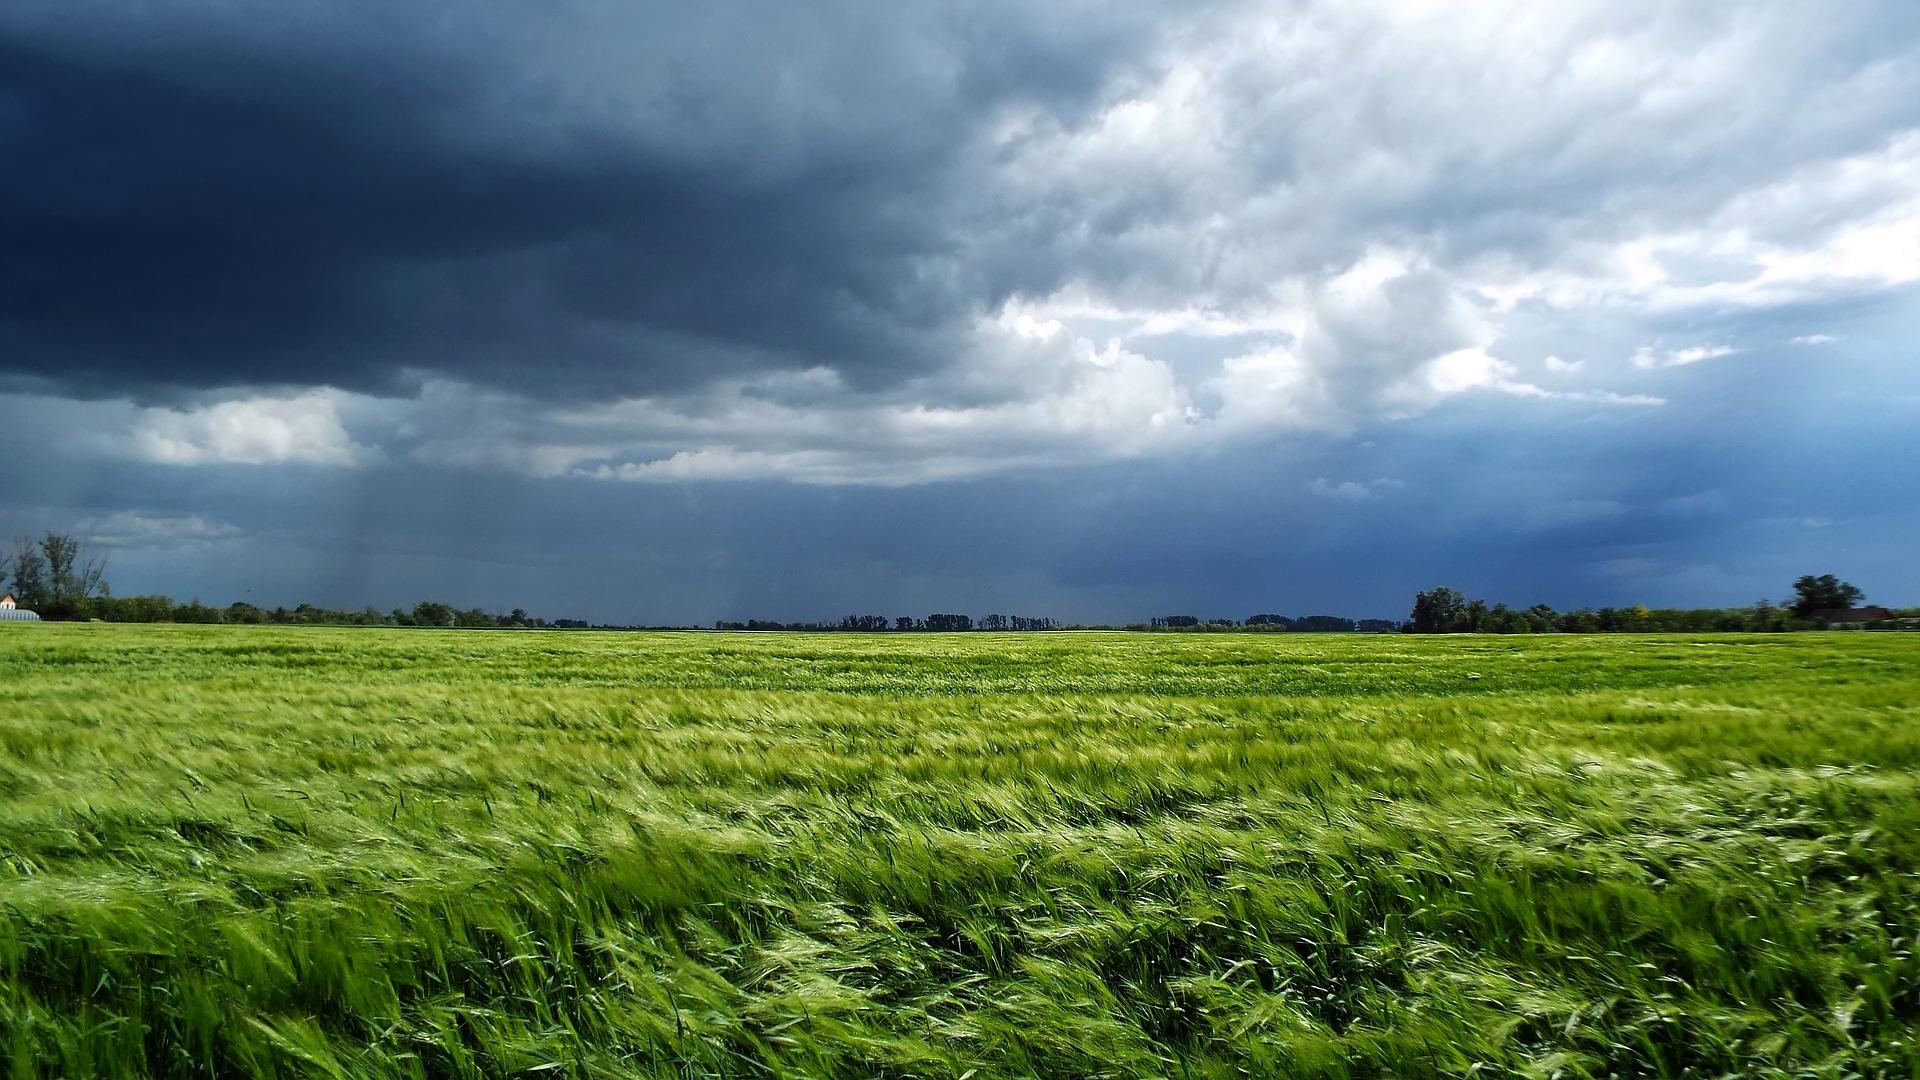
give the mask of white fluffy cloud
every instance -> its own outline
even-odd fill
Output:
[[[249,397],[181,409],[158,407],[143,409],[121,445],[133,456],[159,464],[178,465],[234,464],[251,465],[294,463],[341,466],[365,461],[369,451],[352,441],[341,421],[340,407],[347,396],[334,391],[317,390],[290,397]]]
[[[543,441],[533,456],[486,424],[446,438],[428,438],[414,453],[432,461],[528,466],[536,472],[641,482],[776,478],[805,483],[895,484],[964,478],[1005,471],[1120,460],[1196,447],[1203,439],[1205,420],[1169,366],[1110,341],[1098,343],[1012,307],[979,327],[978,356],[935,386],[912,385],[881,395],[850,394],[831,374],[777,375],[714,384],[695,397],[639,400],[548,410],[535,420]],[[458,396],[464,388],[446,386],[441,392]]]
[[[1155,353],[1179,313],[1089,307],[1069,296],[1057,302],[1014,301],[976,327],[974,354],[948,372],[880,394],[853,393],[827,370],[714,383],[696,395],[528,411],[522,403],[455,384],[433,384],[426,395],[446,422],[420,426],[412,455],[430,461],[642,483],[773,478],[812,484],[905,484],[1178,454],[1207,454],[1259,437],[1335,433],[1418,414],[1456,397],[1489,393],[1607,407],[1660,405],[1662,398],[1597,390],[1551,390],[1520,379],[1516,367],[1479,346],[1449,347],[1492,335],[1467,301],[1403,259],[1374,253],[1303,296],[1300,309],[1262,313],[1263,329],[1207,333],[1229,344],[1272,333],[1272,345],[1185,365]],[[1392,329],[1396,303],[1420,307],[1432,316],[1415,331]],[[1092,322],[1112,331],[1102,340],[1089,336]]]
[[[1644,369],[1686,366],[1735,354],[1740,350],[1726,345],[1705,345],[1663,350],[1648,344],[1638,349],[1632,358],[1633,366]]]
[[[77,521],[74,530],[93,542],[109,548],[138,548],[143,549],[198,548],[244,536],[243,531],[232,524],[200,515],[158,514],[133,511],[117,511]]]

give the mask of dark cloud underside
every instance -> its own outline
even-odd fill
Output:
[[[852,26],[791,10],[569,5],[549,10],[470,4],[437,18],[300,4],[238,8],[223,25],[205,11],[168,24],[157,9],[126,10],[119,33],[58,27],[58,12],[0,14],[0,198],[0,364],[92,394],[230,385],[321,384],[390,392],[407,371],[439,372],[548,397],[673,391],[726,373],[831,365],[856,385],[890,383],[952,359],[960,320],[995,300],[996,285],[955,261],[967,224],[959,215],[978,126],[1011,102],[1082,107],[1125,49],[1124,21],[1040,24],[990,7],[959,16],[851,15]]]

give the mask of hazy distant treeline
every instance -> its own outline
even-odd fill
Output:
[[[1469,598],[1446,586],[1417,594],[1408,621],[1323,615],[1254,614],[1242,619],[1175,614],[1130,624],[1067,624],[1053,618],[995,613],[976,618],[966,614],[934,613],[923,616],[847,615],[836,621],[717,620],[715,630],[827,632],[1034,632],[1067,629],[1096,629],[1181,632],[1546,633],[1665,632],[1776,632],[1829,626],[1836,612],[1851,612],[1850,626],[1911,625],[1920,608],[1878,612],[1883,618],[1862,621],[1854,608],[1866,599],[1859,588],[1828,574],[1803,576],[1794,582],[1795,600],[1783,607],[1764,600],[1742,608],[1652,609],[1643,606],[1557,611],[1544,603],[1521,609]],[[582,629],[595,625],[579,619],[534,617],[518,607],[503,615],[426,599],[407,609],[334,610],[310,604],[264,608],[242,601],[219,607],[157,595],[114,596],[105,579],[106,558],[72,535],[49,533],[39,540],[21,538],[10,551],[0,551],[0,586],[44,619],[139,623],[146,622],[514,629]],[[626,626],[607,629],[691,629],[671,626]]]
[[[923,617],[849,616],[838,621],[717,620],[714,630],[824,633],[1013,632],[1095,629],[1185,633],[1550,633],[1777,632],[1821,628],[1823,621],[1797,615],[1793,609],[1763,601],[1749,607],[1721,609],[1584,608],[1563,613],[1543,604],[1522,609],[1465,599],[1458,607],[1440,611],[1418,605],[1409,621],[1321,616],[1284,617],[1259,614],[1243,620],[1172,615],[1129,624],[1068,624],[1052,618],[992,615],[934,614]],[[575,619],[535,617],[517,608],[503,615],[426,600],[406,609],[333,610],[302,603],[294,607],[262,608],[242,601],[222,607],[157,595],[124,597],[104,595],[61,606],[50,618],[135,623],[178,623],[513,629],[692,629],[679,626],[608,626]],[[1895,611],[1896,618],[1920,617],[1920,608]]]
[[[849,615],[836,622],[783,622],[775,620],[717,620],[712,627],[718,630],[834,632],[1014,632],[1083,629],[1120,630],[1167,630],[1197,632],[1242,631],[1359,632],[1393,632],[1400,624],[1391,620],[1316,615],[1293,618],[1268,614],[1251,615],[1243,621],[1230,618],[1203,619],[1189,615],[1157,616],[1144,623],[1066,623],[1052,618],[991,614],[976,619],[968,615],[935,613],[924,617],[905,616]]]
[[[1745,608],[1651,609],[1645,606],[1584,608],[1562,613],[1543,603],[1522,610],[1467,597],[1455,589],[1443,587],[1418,593],[1404,630],[1413,633],[1531,633],[1774,632],[1821,628],[1830,624],[1837,613],[1850,613],[1866,599],[1862,591],[1851,584],[1829,574],[1803,576],[1793,583],[1794,601],[1782,607],[1764,598]],[[1888,618],[1857,621],[1851,624],[1866,627],[1887,626],[1920,616],[1920,608],[1884,611]]]
[[[1359,619],[1328,615],[1308,615],[1290,617],[1273,614],[1256,614],[1239,621],[1229,618],[1201,618],[1190,615],[1170,615],[1153,618],[1143,627],[1128,628],[1198,632],[1221,631],[1295,632],[1352,632],[1383,633],[1395,631],[1401,625],[1392,620],[1371,618]]]
[[[712,627],[717,630],[836,632],[882,632],[1040,631],[1068,628],[1053,618],[992,614],[986,615],[977,620],[967,614],[935,613],[922,617],[908,616],[848,615],[835,622],[782,622],[775,620],[748,619],[743,621],[717,620]]]
[[[328,609],[305,603],[292,607],[265,608],[241,601],[222,607],[207,605],[195,600],[182,603],[163,595],[119,596],[98,596],[60,617],[132,623],[162,622],[249,625],[263,624],[465,628],[586,628],[589,624],[583,620],[539,618],[518,608],[501,615],[478,609],[462,609],[436,601],[423,601],[410,608],[383,612],[370,607],[359,611]]]

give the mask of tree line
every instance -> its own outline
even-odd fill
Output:
[[[848,615],[835,622],[783,622],[775,620],[717,620],[712,624],[715,630],[838,632],[993,632],[1054,630],[1069,628],[1055,619],[1001,614],[988,614],[977,620],[968,614],[936,613],[921,617],[903,615],[891,618],[878,615]]]
[[[1328,615],[1307,615],[1292,617],[1262,612],[1238,621],[1231,618],[1215,618],[1203,619],[1190,615],[1171,615],[1155,617],[1144,627],[1127,627],[1136,628],[1200,632],[1217,631],[1297,632],[1349,632],[1378,633],[1393,632],[1399,628],[1397,621],[1381,619],[1357,619]]]
[[[992,613],[976,619],[967,614],[934,613],[923,616],[847,615],[836,621],[717,620],[715,630],[835,632],[1028,632],[1074,629],[1142,630],[1187,632],[1554,633],[1754,631],[1771,632],[1820,628],[1833,613],[1853,610],[1866,599],[1861,589],[1830,574],[1802,576],[1793,583],[1794,601],[1781,606],[1764,599],[1744,608],[1654,609],[1643,606],[1557,611],[1544,603],[1521,609],[1469,598],[1454,588],[1441,587],[1417,593],[1407,622],[1322,615],[1253,614],[1241,620],[1179,614],[1152,617],[1146,624],[1066,624],[1052,618]],[[107,557],[73,535],[50,532],[38,539],[20,538],[10,551],[0,551],[0,589],[13,593],[19,605],[49,620],[514,629],[638,629],[642,627],[604,627],[578,619],[536,617],[517,607],[504,615],[425,599],[408,608],[339,610],[309,604],[264,608],[242,601],[219,607],[157,595],[115,596],[105,579]],[[1894,618],[1920,619],[1920,607],[1890,613]]]
[[[1403,629],[1411,633],[1598,633],[1621,632],[1777,632],[1822,628],[1832,614],[1850,611],[1865,601],[1863,590],[1830,574],[1802,576],[1794,582],[1794,601],[1782,606],[1764,598],[1745,608],[1654,609],[1643,606],[1558,611],[1543,603],[1520,609],[1468,598],[1454,588],[1442,587],[1418,593]],[[1896,618],[1920,617],[1920,608],[1890,612]]]
[[[40,541],[20,537],[11,553],[0,554],[0,582],[11,582],[5,589],[13,594],[20,607],[36,611],[46,619],[87,618],[92,604],[106,594],[105,555],[91,551],[83,542],[69,535],[49,532]]]
[[[714,630],[733,631],[883,632],[1017,632],[1063,630],[1111,630],[1213,632],[1222,631],[1369,632],[1382,633],[1396,631],[1401,625],[1393,620],[1348,618],[1324,615],[1291,617],[1269,614],[1252,615],[1243,621],[1230,618],[1203,619],[1190,615],[1157,616],[1144,623],[1065,623],[1052,618],[989,614],[976,619],[966,614],[936,613],[921,617],[908,616],[848,615],[836,622],[760,620],[715,620]]]
[[[265,608],[241,601],[220,608],[192,600],[183,603],[163,595],[115,596],[105,578],[107,557],[73,535],[49,532],[43,538],[18,538],[10,552],[0,553],[0,591],[12,593],[19,607],[32,610],[48,621],[163,622],[176,623],[377,626],[464,628],[586,628],[584,620],[538,618],[519,608],[502,615],[429,600],[384,612],[371,607],[360,610],[335,610],[304,603],[292,607]]]
[[[326,609],[305,602],[294,607],[265,608],[241,601],[219,608],[194,601],[179,603],[163,595],[104,597],[94,602],[87,617],[109,622],[161,622],[248,625],[314,625],[510,629],[564,629],[587,628],[590,624],[583,620],[540,618],[517,608],[508,613],[490,613],[477,608],[463,609],[437,601],[421,601],[409,609],[396,608],[386,612],[370,607],[359,610]]]

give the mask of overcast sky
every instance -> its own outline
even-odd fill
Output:
[[[116,592],[389,608],[423,598],[628,623],[1003,611],[1089,620],[1320,612],[1403,618],[1414,590],[1444,583],[1508,603],[1725,605],[1784,595],[1798,573],[1837,572],[1881,602],[1920,603],[1920,3],[1479,2],[779,4],[14,0],[0,6],[0,532],[77,531],[109,550]]]

